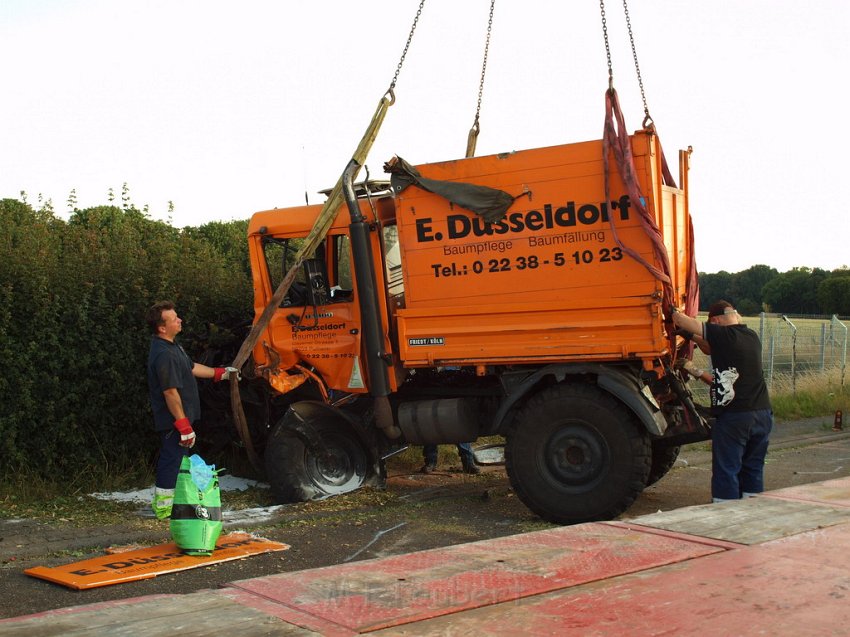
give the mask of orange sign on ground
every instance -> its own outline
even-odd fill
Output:
[[[263,553],[288,549],[289,545],[272,541],[245,533],[231,533],[218,539],[213,555],[202,557],[190,556],[183,554],[174,542],[115,554],[109,554],[57,567],[34,567],[23,571],[28,575],[78,590],[93,588],[155,577],[159,575],[247,557]]]

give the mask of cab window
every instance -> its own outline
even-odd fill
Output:
[[[283,307],[293,306],[322,305],[352,301],[353,292],[350,238],[345,235],[330,236],[318,246],[313,258],[305,260],[302,266],[296,273],[292,285],[281,303]],[[266,236],[263,240],[264,255],[271,288],[275,291],[294,264],[296,255],[304,243],[305,238],[295,238],[285,239]],[[327,251],[327,246],[331,246],[331,250]]]

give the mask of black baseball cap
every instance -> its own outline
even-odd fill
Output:
[[[708,310],[708,318],[722,315],[732,312],[727,312],[728,309],[734,311],[732,304],[727,301],[723,300],[719,300],[711,305]]]

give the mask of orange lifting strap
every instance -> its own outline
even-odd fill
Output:
[[[636,251],[623,244],[619,237],[612,216],[610,224],[615,241],[623,251],[642,264],[663,286],[662,311],[669,317],[671,308],[674,303],[670,264],[661,232],[655,220],[646,208],[645,201],[638,182],[630,142],[616,90],[612,87],[606,91],[606,111],[603,136],[603,162],[605,177],[605,200],[610,200],[609,156],[613,153],[617,168],[639,217],[642,228],[652,242],[654,255],[660,267],[649,262]],[[686,284],[685,314],[696,316],[699,304],[699,292],[698,277],[694,252],[694,235],[692,221],[688,215],[688,239],[690,256]],[[661,149],[662,179],[665,185],[677,187]],[[671,351],[676,352],[675,335],[671,332]],[[643,123],[654,132],[654,123]],[[692,344],[687,345],[689,355]]]
[[[601,19],[607,59],[609,86],[606,96],[606,113],[603,140],[606,197],[609,191],[608,178],[608,164],[609,152],[613,151],[620,174],[638,211],[643,228],[653,242],[655,255],[661,265],[660,269],[649,263],[633,250],[622,244],[612,223],[613,236],[621,249],[644,265],[663,285],[664,292],[662,309],[669,319],[670,309],[674,302],[669,261],[658,226],[646,210],[637,180],[629,140],[617,94],[613,86],[613,73],[604,0],[600,0]],[[688,241],[690,258],[686,283],[686,297],[684,310],[688,315],[695,316],[699,305],[699,290],[693,242],[693,226],[689,215]],[[627,0],[622,0],[635,68],[644,108],[643,129],[655,132],[655,126],[649,113],[638,60]],[[663,184],[676,188],[662,149],[661,154]],[[675,337],[671,335],[671,347],[675,353]]]
[[[603,136],[603,163],[605,175],[605,192],[606,200],[610,200],[609,155],[613,152],[617,167],[632,202],[638,212],[641,225],[647,235],[651,238],[656,259],[661,264],[660,268],[647,261],[636,251],[623,244],[618,235],[615,226],[611,223],[612,230],[615,240],[622,250],[647,268],[663,285],[665,310],[673,304],[673,293],[671,283],[670,266],[662,235],[655,221],[645,207],[645,201],[636,174],[629,136],[626,129],[616,90],[611,87],[606,93],[606,112]],[[664,160],[666,179],[670,175]]]

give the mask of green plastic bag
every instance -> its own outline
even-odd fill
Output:
[[[222,519],[218,473],[213,465],[207,465],[199,455],[193,455],[182,459],[175,490],[170,523],[170,529],[173,540],[183,552],[190,555],[203,556],[211,555],[222,530]]]

